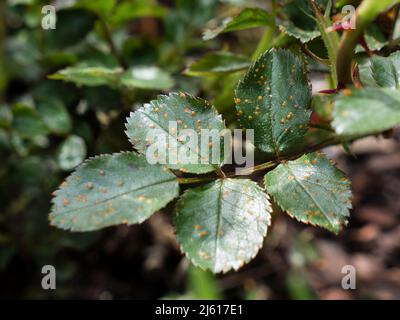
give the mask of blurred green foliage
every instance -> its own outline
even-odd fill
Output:
[[[0,2],[0,262],[0,280],[2,284],[1,297],[45,297],[51,294],[40,289],[40,270],[43,264],[56,264],[61,288],[74,277],[78,265],[64,254],[66,250],[82,251],[95,244],[105,231],[83,234],[67,233],[49,226],[47,218],[50,204],[50,195],[74,167],[87,156],[103,153],[131,149],[124,135],[124,119],[132,109],[153,98],[162,90],[177,88],[195,95],[204,94],[217,97],[221,105],[231,103],[233,92],[225,94],[221,75],[202,80],[183,75],[182,71],[194,60],[210,50],[221,49],[221,40],[202,41],[201,34],[205,24],[215,16],[217,8],[231,8],[231,4],[211,0],[189,1],[184,0],[168,1],[142,0],[54,1],[57,16],[56,29],[44,30],[41,25],[43,16],[42,9],[49,2],[40,0],[8,0]],[[205,281],[197,294],[203,297],[218,297]],[[59,288],[52,297],[65,297],[74,294]],[[26,264],[27,270],[14,270],[20,264]],[[193,275],[191,281],[198,282],[199,275]],[[19,275],[20,281],[11,280]],[[74,83],[67,82],[73,76]],[[244,5],[239,1],[235,5]]]

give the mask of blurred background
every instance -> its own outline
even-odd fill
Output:
[[[89,156],[132,149],[124,133],[125,119],[129,112],[162,92],[184,91],[210,100],[228,121],[232,115],[233,91],[243,71],[227,74],[205,74],[198,70],[195,77],[185,70],[194,61],[210,52],[227,51],[240,54],[244,61],[254,53],[264,28],[258,28],[223,34],[208,41],[201,39],[204,29],[217,27],[225,17],[237,14],[245,5],[269,9],[271,1],[219,0],[165,0],[77,1],[1,0],[0,5],[0,298],[51,299],[181,299],[188,298],[211,299],[222,298],[257,299],[400,299],[400,132],[395,130],[390,138],[374,137],[355,142],[351,155],[341,147],[332,147],[325,150],[351,178],[353,184],[354,206],[348,227],[337,237],[321,229],[301,224],[276,210],[263,248],[255,259],[239,271],[216,276],[193,267],[180,252],[171,223],[173,203],[141,225],[112,227],[100,231],[84,233],[71,233],[48,226],[51,194],[76,165]],[[70,66],[79,67],[93,67],[102,79],[106,77],[105,70],[128,70],[133,76],[121,87],[106,81],[97,81],[73,72],[49,79],[49,75]],[[357,269],[357,290],[342,290],[342,267],[350,263]],[[314,91],[327,88],[326,67],[310,61]],[[57,289],[45,291],[41,287],[43,265],[54,265],[57,272]],[[43,5],[55,5],[57,17],[56,29],[42,29]],[[318,48],[318,39],[309,46]]]

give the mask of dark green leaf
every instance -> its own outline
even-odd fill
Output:
[[[207,54],[201,58],[190,65],[185,71],[186,75],[197,76],[206,76],[226,73],[238,71],[249,67],[251,62],[251,61],[248,57],[227,52],[216,52]]]
[[[98,86],[94,87],[85,87],[83,90],[83,96],[87,103],[87,107],[91,109],[96,111],[109,112],[112,110],[116,110],[120,109],[123,104],[121,95],[119,90],[105,86]]]
[[[286,153],[302,139],[306,131],[310,116],[311,90],[307,75],[307,70],[302,58],[289,51],[281,50],[271,50],[260,57],[248,71],[243,80],[239,82],[236,92],[236,106],[240,124],[247,129],[254,129],[256,147],[265,152],[277,155]]]
[[[307,223],[325,228],[335,233],[339,232],[344,224],[347,224],[347,219],[351,205],[351,196],[350,183],[343,173],[321,153],[307,154],[296,160],[283,163],[273,170],[267,173],[265,177],[265,185],[268,193],[273,196],[276,203],[291,216],[302,222]]]
[[[205,30],[203,34],[203,40],[209,40],[215,38],[218,34],[223,33],[239,30],[247,29],[252,28],[263,26],[271,25],[273,22],[272,18],[269,13],[259,8],[246,8],[240,12],[237,16],[233,17],[226,18],[218,28]]]
[[[400,124],[400,92],[396,90],[385,88],[371,88],[373,87],[362,90],[348,90],[337,99],[333,113],[334,120],[332,124],[335,129],[336,133],[343,135],[362,135],[379,133]]]
[[[68,112],[62,103],[62,102],[56,99],[51,99],[49,100],[42,100],[37,103],[37,108],[39,113],[43,119],[47,126],[53,133],[60,134],[66,134],[72,129],[72,124],[70,116]]]
[[[32,94],[35,101],[37,103],[41,101],[51,100],[55,99],[60,101],[64,106],[70,106],[76,104],[79,100],[78,92],[73,84],[50,80],[51,79],[47,79],[40,82],[40,84],[33,89]]]
[[[126,132],[131,142],[138,151],[144,154],[150,149],[149,145],[156,146],[155,143],[160,144],[157,155],[162,163],[166,163],[171,169],[179,169],[184,172],[199,173],[204,173],[214,171],[220,166],[223,161],[224,155],[224,148],[221,133],[225,129],[223,120],[217,113],[214,107],[210,105],[207,101],[182,93],[172,93],[169,95],[160,95],[157,100],[152,101],[136,111],[130,114],[126,126],[127,130]],[[207,144],[212,142],[215,149],[219,146],[220,150],[219,155],[213,157],[211,147],[203,148],[201,146],[202,140]],[[179,164],[176,160],[170,157],[170,152],[173,154],[183,154],[191,160],[187,162],[184,161]],[[216,130],[210,133],[213,142],[206,141],[202,136],[202,129]],[[198,139],[194,146],[191,142],[191,138],[186,129],[194,130]],[[170,126],[170,122],[176,123],[176,129]]]
[[[124,152],[119,154],[97,156],[86,161],[70,176],[66,180],[56,192],[50,217],[51,224],[63,229],[68,229],[74,231],[88,231],[122,223],[127,224],[141,223],[156,211],[162,208],[179,194],[179,188],[178,183],[174,175],[158,165],[149,165],[144,157],[131,152]]]
[[[122,68],[112,68],[95,66],[77,65],[79,66],[69,67],[64,69],[48,77],[57,80],[62,80],[72,82],[78,85],[93,86],[107,85],[113,87],[124,86],[128,88],[153,89],[163,90],[164,89],[169,89],[174,85],[174,81],[169,74],[155,66],[143,66],[131,68],[130,70],[123,72]]]
[[[12,108],[13,118],[13,127],[18,133],[21,137],[26,138],[32,138],[36,136],[48,134],[48,129],[45,123],[36,110],[30,107],[26,106],[22,104],[17,104]]]
[[[186,191],[178,202],[177,207],[177,214],[175,222],[177,237],[182,249],[194,264],[204,269],[209,269],[215,273],[226,272],[232,269],[236,270],[249,261],[256,255],[263,243],[270,220],[271,209],[268,197],[256,183],[249,180],[231,179],[224,179],[215,181],[207,185]]]
[[[281,0],[282,13],[284,18],[281,22],[279,26],[280,30],[285,33],[298,39],[303,43],[306,43],[316,38],[320,35],[315,17],[311,6],[309,0]],[[322,7],[322,11],[328,1],[324,0],[318,0],[317,4]]]
[[[86,35],[92,30],[94,23],[95,19],[94,15],[87,11],[78,9],[76,10],[62,10],[59,12],[57,12],[57,20],[56,29],[48,31],[44,33],[45,38],[50,49],[60,49],[74,45],[85,39]]]

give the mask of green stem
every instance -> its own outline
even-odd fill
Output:
[[[272,47],[273,39],[276,27],[275,18],[276,20],[276,0],[272,0],[271,3],[271,8],[272,6],[271,13],[272,21],[273,21],[271,26],[266,27],[266,29],[263,36],[260,41],[257,48],[254,53],[252,57],[253,61],[257,60],[263,53]]]
[[[112,37],[110,28],[107,22],[103,17],[99,17],[100,22],[102,27],[105,38],[106,41],[112,54],[116,57],[120,65],[123,69],[127,69],[129,67],[128,66],[124,58],[119,52],[116,46]]]
[[[216,171],[216,173],[219,177],[223,179],[227,177],[226,176],[224,172],[223,172],[221,168],[218,167]]]
[[[296,159],[305,154],[314,152],[327,147],[351,142],[365,137],[369,135],[364,135],[366,136],[349,137],[348,136],[346,140],[344,137],[336,136],[317,143],[306,148],[300,152],[299,152],[276,159],[242,170],[240,176],[249,175],[256,172],[263,171],[274,168],[282,162]],[[216,180],[218,177],[199,177],[181,178],[177,178],[179,184],[194,184],[212,181]],[[237,177],[236,172],[229,172],[224,177],[232,178]]]
[[[340,44],[337,56],[337,71],[339,86],[351,85],[353,83],[352,78],[352,61],[355,53],[355,49],[360,38],[363,34],[368,25],[374,21],[378,15],[382,13],[392,6],[400,2],[400,0],[364,0],[356,10],[356,29],[352,30],[346,30],[343,35]]]
[[[181,184],[193,184],[205,182],[211,181],[215,180],[215,177],[201,177],[203,178],[198,177],[195,177],[191,178],[177,178],[178,183]]]
[[[336,88],[338,83],[337,76],[336,66],[337,60],[337,50],[339,46],[339,37],[336,31],[327,32],[328,27],[332,24],[329,16],[324,16],[320,11],[317,4],[316,5],[315,0],[309,0],[311,6],[313,10],[315,16],[317,20],[317,24],[322,37],[324,43],[327,50],[330,63],[332,81],[335,88]]]
[[[273,168],[277,166],[279,162],[278,160],[273,160],[275,161],[270,161],[259,165],[242,170],[241,169],[240,176],[246,175],[249,175],[255,172],[262,171],[264,170]],[[233,177],[237,176],[233,173],[231,173],[227,175],[229,176],[227,177]]]
[[[325,65],[330,66],[331,66],[330,60],[328,59],[324,59],[318,56],[310,50],[306,44],[305,44],[301,47],[303,51],[303,52],[313,59]]]

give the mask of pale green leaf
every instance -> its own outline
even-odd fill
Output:
[[[359,90],[355,89],[351,91],[347,90],[344,94],[340,95],[336,101],[333,113],[334,120],[332,124],[337,134],[344,135],[354,135],[354,136],[379,133],[400,124],[400,92],[396,90],[385,88],[375,88],[372,87]]]
[[[307,43],[316,38],[320,36],[320,32],[317,30],[305,30],[298,27],[290,21],[284,21],[279,26],[280,31],[285,33],[288,35],[300,40],[303,43]]]
[[[270,220],[271,209],[268,197],[256,183],[249,180],[233,179],[222,179],[194,189],[188,189],[177,203],[177,215],[175,221],[177,237],[183,251],[194,264],[204,269],[208,269],[215,273],[226,272],[232,269],[236,270],[249,261],[256,255],[262,245]]]
[[[145,158],[132,152],[125,152],[116,154],[97,156],[86,161],[71,174],[55,193],[50,218],[51,224],[63,229],[75,231],[88,231],[119,224],[133,224],[142,222],[149,217],[156,211],[162,208],[179,194],[179,185],[174,175],[161,166],[157,165],[149,165]]]
[[[61,80],[72,82],[77,85],[92,86],[99,86],[106,85],[112,87],[119,87],[123,86],[127,88],[152,89],[157,90],[169,89],[174,85],[174,81],[168,73],[155,66],[142,66],[134,67],[124,72],[121,68],[113,68],[94,66],[79,65],[61,70],[54,74],[49,76],[50,79]]]
[[[60,168],[64,170],[70,170],[82,163],[86,156],[86,145],[84,140],[80,137],[75,135],[71,135],[62,144],[57,158]]]
[[[371,58],[365,61],[359,65],[359,69],[360,79],[364,86],[379,87],[383,87],[396,89],[400,89],[400,52],[393,52],[390,56],[386,57],[377,56],[375,55]]]
[[[278,167],[266,174],[265,179],[265,186],[268,194],[272,195],[275,202],[285,211],[291,216],[300,221],[325,228],[337,234],[347,222],[351,205],[351,197],[350,182],[342,172],[330,161],[321,153],[312,153],[304,155],[296,160],[281,163]]]
[[[93,86],[99,86],[103,85],[116,86],[119,79],[122,73],[122,68],[93,67],[83,66],[74,66],[72,67],[68,67],[54,74],[49,76],[50,79],[58,80],[62,80],[74,83],[78,85]]]
[[[164,90],[172,88],[174,84],[174,81],[168,73],[155,66],[138,66],[131,69],[123,73],[120,80],[122,85],[128,88],[153,89]]]

